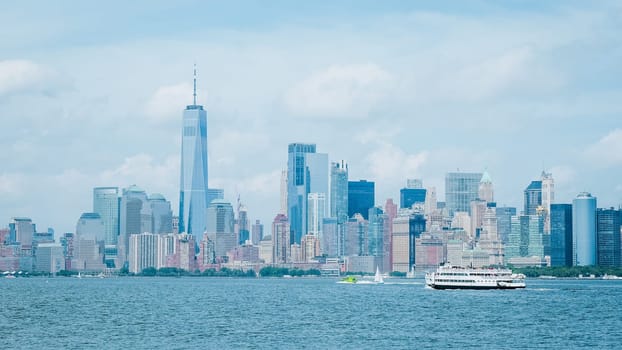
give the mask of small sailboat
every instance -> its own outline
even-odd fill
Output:
[[[376,271],[374,278],[374,282],[378,284],[383,284],[384,282],[382,275],[380,273],[378,265]]]

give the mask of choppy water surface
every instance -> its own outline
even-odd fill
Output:
[[[334,279],[315,278],[303,279],[149,278],[78,279],[72,278],[19,278],[0,280],[0,348],[88,348],[173,349],[196,348],[223,349],[241,348],[270,349],[316,348],[343,349],[391,348],[395,349],[454,348],[591,348],[609,349],[622,347],[622,281],[528,280],[528,289],[509,291],[438,291],[424,288],[423,281],[395,280],[393,285],[352,285],[336,284]]]

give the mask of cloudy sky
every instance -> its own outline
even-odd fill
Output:
[[[598,197],[599,206],[616,206],[622,203],[622,7],[617,1],[507,1],[502,4],[491,1],[432,2],[359,0],[310,2],[286,1],[110,1],[100,4],[78,1],[6,1],[0,14],[0,219],[7,223],[12,216],[31,216],[41,229],[51,226],[59,232],[73,231],[81,212],[92,211],[92,187],[139,185],[151,193],[163,193],[178,211],[181,112],[192,99],[192,65],[198,64],[199,102],[208,108],[210,187],[224,187],[227,199],[234,201],[239,193],[253,220],[271,221],[278,209],[279,173],[287,164],[287,143],[312,142],[332,160],[347,160],[351,179],[375,180],[378,205],[388,197],[396,199],[407,178],[423,178],[425,186],[434,186],[443,200],[445,172],[454,170],[481,171],[487,168],[494,181],[498,203],[522,207],[522,190],[545,169],[554,173],[558,202],[569,202],[580,191],[588,190]]]

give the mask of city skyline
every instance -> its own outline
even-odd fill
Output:
[[[209,154],[210,188],[224,188],[226,199],[233,204],[239,194],[251,216],[269,224],[279,210],[280,176],[287,163],[286,146],[291,143],[315,143],[318,153],[328,153],[328,162],[346,160],[350,179],[375,181],[376,205],[391,197],[396,202],[407,178],[422,178],[425,186],[435,186],[440,200],[444,200],[444,176],[456,169],[478,173],[488,169],[495,184],[495,198],[501,206],[523,207],[523,190],[545,170],[555,177],[555,203],[570,203],[577,194],[586,190],[598,197],[599,208],[616,207],[622,202],[622,184],[616,176],[622,169],[622,129],[619,122],[620,73],[616,15],[622,11],[616,3],[513,4],[499,5],[483,2],[466,13],[448,3],[383,5],[363,2],[354,11],[344,3],[311,5],[304,15],[293,5],[282,4],[278,9],[260,9],[246,2],[247,13],[235,20],[233,5],[195,3],[196,14],[189,14],[186,7],[172,9],[162,3],[129,5],[122,14],[103,7],[103,17],[117,16],[119,27],[106,35],[107,22],[83,23],[92,8],[86,4],[40,4],[36,8],[10,3],[0,25],[4,33],[14,33],[0,49],[0,125],[3,168],[0,172],[0,211],[6,219],[28,215],[42,227],[55,227],[57,234],[72,232],[81,213],[91,211],[93,187],[109,186],[123,188],[135,184],[179,204],[180,136],[181,110],[192,101],[191,66],[196,62],[199,69],[198,103],[204,105],[210,116]],[[141,10],[167,21],[168,27],[134,18]],[[204,14],[207,20],[195,23],[173,12],[195,17]],[[263,20],[249,14],[254,11],[267,15]],[[348,42],[348,50],[340,50],[343,42]],[[232,21],[216,21],[220,15]]]

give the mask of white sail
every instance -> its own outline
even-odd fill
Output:
[[[374,282],[377,283],[384,283],[384,281],[382,275],[380,273],[379,268],[377,265],[376,275],[375,273]]]

